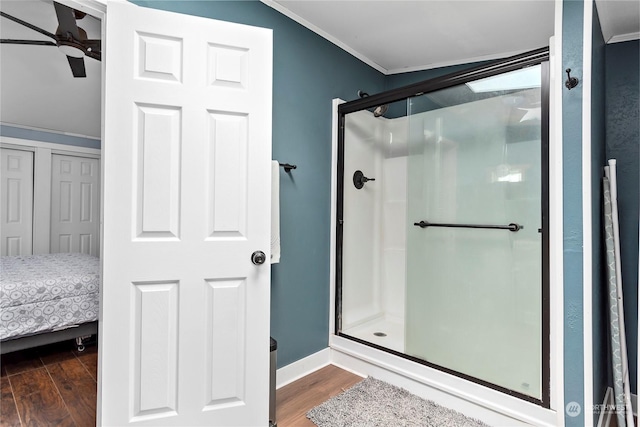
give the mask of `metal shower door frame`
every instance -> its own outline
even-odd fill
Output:
[[[335,329],[334,334],[357,342],[442,371],[546,408],[550,408],[550,361],[551,357],[550,340],[550,312],[549,209],[549,105],[550,87],[549,48],[545,47],[468,69],[402,87],[338,105],[337,195],[336,226]],[[542,283],[541,296],[542,340],[541,344],[542,364],[541,374],[542,380],[541,399],[536,398],[442,366],[342,333],[342,279],[344,196],[344,182],[345,116],[350,113],[415,97],[439,90],[529,67],[541,64],[541,157],[542,161],[541,168],[542,181],[541,186]]]

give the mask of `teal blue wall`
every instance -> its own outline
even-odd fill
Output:
[[[562,86],[563,142],[563,205],[564,305],[564,392],[565,402],[577,402],[582,409],[578,416],[570,416],[565,412],[566,427],[584,426],[585,409],[584,404],[583,288],[583,231],[582,162],[582,113],[583,89],[585,82],[581,80],[578,86],[568,91]],[[582,79],[583,73],[583,1],[563,0],[562,57],[561,66],[572,70],[572,75]]]
[[[592,265],[593,285],[592,289],[593,361],[593,403],[602,403],[609,382],[608,341],[608,294],[606,290],[606,283],[604,267],[603,212],[603,195],[602,184],[603,168],[606,162],[605,154],[605,46],[597,10],[594,2],[593,6],[592,39],[591,94],[591,149],[592,171],[592,238],[593,242]],[[596,425],[599,415],[598,411],[593,411],[594,425]]]
[[[638,327],[637,322],[638,308],[637,304],[638,272],[638,231],[640,180],[640,149],[640,108],[639,104],[640,88],[640,40],[624,42],[606,45],[606,156],[617,160],[617,171],[622,273],[624,297],[625,321],[631,389],[632,393],[637,393],[637,347]]]
[[[278,367],[284,366],[327,347],[329,318],[329,249],[331,232],[330,226],[331,140],[332,98],[357,99],[357,91],[361,89],[372,94],[384,91],[384,75],[287,17],[257,1],[134,1],[144,6],[273,29],[274,44],[273,75],[273,159],[295,164],[299,167],[289,175],[281,171],[281,234],[282,252],[281,263],[272,267],[272,284],[271,325],[272,336],[278,341]]]
[[[52,133],[44,131],[27,129],[8,125],[0,125],[0,134],[1,136],[32,140],[36,141],[54,143],[90,148],[100,149],[101,145],[100,140],[91,138],[73,136],[57,133]]]

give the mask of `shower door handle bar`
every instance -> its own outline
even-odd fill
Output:
[[[491,225],[469,224],[459,224],[437,223],[431,223],[423,220],[418,223],[414,223],[414,226],[418,226],[422,228],[433,227],[463,228],[486,229],[503,229],[508,230],[514,232],[521,230],[523,226],[516,223],[511,223],[507,225]]]

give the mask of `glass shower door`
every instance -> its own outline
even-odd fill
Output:
[[[516,392],[537,400],[542,399],[543,282],[542,197],[542,121],[541,66],[540,65],[425,94],[408,100],[409,124],[409,156],[407,162],[407,236],[405,353],[479,382]]]

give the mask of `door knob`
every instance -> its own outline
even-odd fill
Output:
[[[264,252],[260,251],[255,251],[251,256],[251,260],[253,264],[258,265],[259,265],[263,264],[266,260],[266,256]]]

